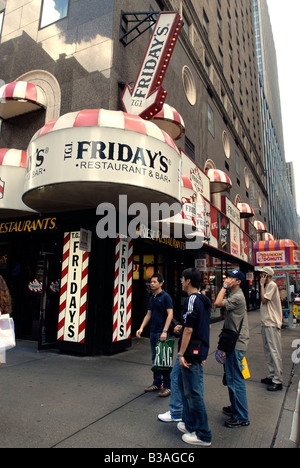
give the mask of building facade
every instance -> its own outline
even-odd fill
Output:
[[[214,307],[214,300],[227,272],[240,267],[247,275],[246,295],[249,307],[256,305],[253,248],[258,233],[253,222],[260,222],[259,231],[267,230],[268,221],[259,94],[252,1],[138,1],[102,1],[75,0],[28,2],[24,5],[12,0],[0,0],[1,25],[0,50],[1,75],[0,102],[1,133],[0,137],[1,173],[0,226],[1,270],[12,291],[17,337],[39,340],[39,346],[55,346],[70,352],[92,353],[113,352],[128,346],[146,311],[149,294],[149,279],[154,271],[160,271],[165,279],[165,287],[173,297],[175,314],[179,317],[184,298],[180,286],[180,277],[184,268],[196,265],[202,272],[203,284],[212,300],[214,320],[222,317],[221,311]],[[167,54],[164,62],[169,66],[161,84],[167,93],[166,103],[177,110],[170,116],[168,106],[153,115],[152,123],[124,112],[122,98],[126,84],[133,90],[153,30],[161,11],[175,11],[179,13],[180,34],[170,61]],[[148,228],[146,219],[141,219],[138,225],[131,224],[133,213],[125,221],[121,214],[138,201],[150,209],[151,203],[182,203],[180,217],[200,230],[203,242],[202,248],[187,248],[187,236],[175,237],[176,213],[170,220],[171,229],[168,235]],[[115,210],[115,235],[104,238],[99,233],[106,229],[104,203],[107,209]],[[158,59],[158,49],[152,49],[152,60]],[[140,86],[146,86],[148,78],[145,74]],[[13,194],[8,194],[13,180]]]
[[[293,200],[295,205],[296,210],[297,212],[297,204],[296,195],[295,180],[294,167],[293,162],[287,162],[286,165],[286,170],[288,182]]]
[[[295,200],[292,190],[292,186],[289,180],[288,174],[292,175],[291,171],[287,171],[285,155],[281,111],[280,94],[278,76],[276,52],[270,20],[268,8],[266,0],[253,0],[254,19],[257,49],[257,53],[260,89],[260,96],[263,132],[263,140],[266,176],[266,182],[268,197],[269,228],[275,239],[282,239],[289,238],[299,242],[299,235],[297,225],[297,214]],[[281,216],[283,212],[286,216]]]

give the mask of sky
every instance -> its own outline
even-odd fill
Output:
[[[267,0],[275,45],[276,49],[280,91],[281,98],[282,120],[284,136],[285,155],[287,163],[292,161],[294,165],[297,205],[297,211],[300,215],[300,146],[299,142],[300,126],[300,92],[299,88],[300,72],[299,47],[300,42],[299,38],[300,22],[300,0]]]

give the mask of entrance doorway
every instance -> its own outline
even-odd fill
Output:
[[[133,269],[133,289],[132,312],[132,336],[134,337],[142,322],[147,311],[149,299],[152,293],[150,286],[150,282],[151,276],[155,273],[160,273],[164,280],[163,289],[171,295],[174,307],[174,315],[179,321],[181,318],[182,307],[186,296],[182,292],[180,279],[183,270],[194,266],[194,258],[185,251],[177,250],[161,246],[145,241],[143,243],[137,241],[134,246]],[[144,337],[150,333],[147,326],[144,332]]]
[[[30,236],[19,239],[17,243],[12,241],[10,252],[8,279],[13,305],[13,314],[17,338],[38,342],[38,349],[54,347],[56,342],[58,318],[62,251],[62,242],[61,235],[53,233],[49,236]]]

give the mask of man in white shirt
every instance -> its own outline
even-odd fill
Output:
[[[270,267],[265,267],[260,269],[261,301],[261,305],[260,310],[261,314],[262,334],[263,343],[269,374],[267,378],[261,380],[262,383],[268,385],[267,390],[270,391],[277,391],[282,390],[282,352],[281,339],[282,317],[282,309],[279,291],[277,285],[272,279],[275,271]]]

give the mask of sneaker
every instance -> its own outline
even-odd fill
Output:
[[[160,388],[153,384],[143,390],[146,392],[151,392],[155,391],[160,390]]]
[[[232,412],[231,406],[227,406],[229,407],[223,407],[222,410],[224,414],[228,416],[232,416],[233,414],[233,410]]]
[[[267,387],[267,390],[270,391],[274,392],[275,391],[281,391],[283,387],[281,383],[273,383]]]
[[[177,429],[181,432],[185,434],[188,434],[189,433],[185,426],[185,423],[183,422],[178,422],[177,427]]]
[[[236,420],[236,419],[232,417],[232,418],[224,422],[225,427],[230,428],[234,428],[245,427],[250,425],[250,422],[248,421],[244,421],[244,422]]]
[[[160,414],[158,415],[158,419],[163,422],[169,423],[170,422],[179,422],[183,420],[179,417],[174,417],[172,416],[170,411],[165,412],[167,413]]]
[[[211,442],[205,442],[198,438],[195,432],[191,433],[189,433],[183,434],[182,439],[185,442],[191,445],[195,445],[203,447],[207,447],[211,446]]]
[[[273,382],[272,379],[267,377],[268,378],[261,379],[261,383],[267,385],[272,385]]]
[[[172,391],[168,388],[162,388],[159,393],[158,396],[161,397],[165,397],[170,396],[171,392]]]

